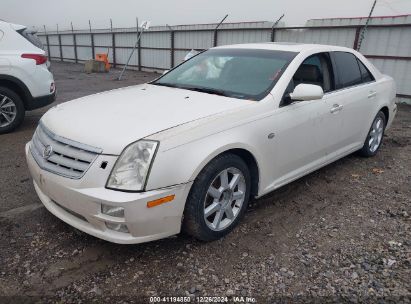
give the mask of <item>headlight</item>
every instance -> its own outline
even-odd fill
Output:
[[[107,182],[106,188],[128,191],[140,191],[144,189],[149,170],[158,146],[158,141],[142,140],[134,143],[125,148],[116,163]]]

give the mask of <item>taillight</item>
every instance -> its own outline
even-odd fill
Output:
[[[23,58],[32,59],[36,61],[36,65],[40,65],[46,63],[47,61],[47,57],[45,55],[37,54],[22,54],[21,57]]]

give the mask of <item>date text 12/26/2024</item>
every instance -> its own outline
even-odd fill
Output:
[[[149,300],[150,303],[257,303],[256,298],[247,296],[234,296],[230,297],[224,296],[218,297],[220,296],[197,296],[193,297],[187,296],[169,296],[167,297],[150,297]]]

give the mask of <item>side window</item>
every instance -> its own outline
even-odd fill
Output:
[[[375,80],[375,78],[373,76],[364,64],[357,58],[358,63],[360,68],[362,78],[362,82],[365,83],[370,82]]]
[[[338,88],[344,88],[360,84],[362,83],[362,78],[358,62],[354,54],[350,53],[342,52],[334,52],[334,58],[338,73],[339,77],[339,83]]]
[[[306,59],[301,65],[296,72],[293,78],[294,87],[301,83],[308,84],[312,84],[321,86],[325,92],[329,92],[335,90],[334,80],[331,63],[329,57],[328,53],[320,53],[311,56]]]
[[[333,69],[330,58],[329,53],[318,53],[307,58],[300,66],[297,70],[286,89],[284,93],[282,101],[280,106],[284,106],[289,104],[289,94],[293,92],[296,86],[300,84],[311,84],[318,85],[322,87],[325,93],[330,92],[335,90],[335,83]]]

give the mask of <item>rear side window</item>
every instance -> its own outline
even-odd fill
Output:
[[[41,41],[35,33],[36,32],[29,31],[28,29],[24,29],[16,32],[18,32],[18,33],[35,46],[41,49],[45,50],[45,49]]]
[[[359,66],[357,59],[354,54],[343,52],[334,52],[333,54],[339,77],[339,82],[338,87],[339,89],[357,85],[362,83],[362,78]]]
[[[362,78],[362,82],[365,83],[370,82],[375,80],[375,78],[373,76],[362,62],[358,59],[357,59],[359,67],[360,67],[361,74]]]

